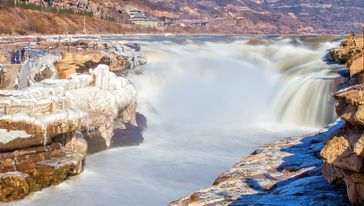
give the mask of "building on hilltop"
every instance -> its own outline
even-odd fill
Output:
[[[178,21],[181,26],[186,26],[201,27],[205,27],[209,26],[209,21],[204,20],[200,20],[196,19],[198,20],[189,19],[186,19]]]
[[[143,14],[143,12],[141,10],[134,8],[130,9],[129,8],[128,14],[131,16],[133,16],[137,14]]]
[[[135,8],[133,8],[128,11],[129,16],[129,22],[132,24],[147,26],[152,27],[156,27],[160,24],[159,23],[158,21],[151,18],[149,18],[140,10]]]

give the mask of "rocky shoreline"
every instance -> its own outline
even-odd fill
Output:
[[[332,186],[325,180],[321,174],[321,170],[323,163],[320,157],[320,152],[324,145],[325,141],[329,140],[332,135],[344,126],[344,121],[339,120],[319,133],[307,136],[291,137],[266,145],[260,147],[249,156],[242,159],[234,164],[233,168],[223,173],[214,181],[213,186],[208,188],[199,190],[190,195],[174,201],[168,204],[172,206],[180,205],[307,205],[348,205],[348,201],[345,194],[345,188],[341,186]]]
[[[58,42],[46,41],[38,43],[36,48],[28,48],[25,53],[32,57],[19,64],[11,64],[7,62],[9,53],[3,51],[2,81],[0,95],[0,201],[5,202],[18,200],[33,192],[50,186],[59,184],[69,177],[80,174],[83,170],[87,155],[104,150],[112,146],[125,146],[133,144],[139,144],[142,139],[142,129],[144,123],[137,120],[141,115],[136,113],[137,98],[134,86],[125,76],[127,71],[146,62],[138,44],[123,44],[119,42],[98,42],[92,41]],[[134,135],[139,136],[138,142],[127,141]],[[52,52],[42,49],[42,47],[55,48]],[[19,70],[9,70],[16,65]]]

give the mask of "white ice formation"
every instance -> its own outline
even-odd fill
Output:
[[[0,107],[3,114],[0,118],[0,128],[5,129],[12,129],[16,128],[20,132],[32,135],[34,138],[42,136],[42,143],[46,145],[50,137],[66,133],[75,129],[83,127],[87,128],[92,126],[89,121],[93,122],[92,117],[104,116],[106,119],[105,125],[112,125],[113,120],[131,105],[135,105],[136,99],[136,90],[129,80],[123,77],[120,77],[109,71],[109,67],[105,65],[99,65],[98,67],[90,71],[90,75],[73,75],[69,80],[49,79],[42,81],[22,90],[0,90]],[[105,127],[100,133],[108,147],[113,134],[113,127]],[[135,124],[135,117],[128,122],[123,122]],[[13,138],[6,138],[8,140],[12,142]],[[3,143],[5,139],[0,137]],[[11,133],[5,136],[11,136]]]

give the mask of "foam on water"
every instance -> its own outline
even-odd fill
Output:
[[[88,157],[84,173],[56,187],[52,187],[33,194],[25,200],[12,204],[22,205],[166,205],[169,201],[190,193],[199,188],[209,186],[219,174],[232,166],[234,162],[253,151],[257,146],[292,135],[299,135],[313,130],[301,126],[320,127],[332,120],[325,115],[333,115],[332,110],[322,111],[318,107],[330,107],[325,98],[318,100],[318,96],[328,96],[331,91],[318,80],[317,72],[327,65],[320,59],[334,43],[321,43],[313,48],[303,41],[293,42],[286,38],[272,38],[254,45],[248,42],[249,37],[205,37],[201,40],[186,40],[190,37],[172,37],[167,41],[153,40],[153,37],[140,37],[132,41],[141,42],[149,63],[135,71],[130,77],[138,90],[138,111],[147,117],[148,127],[144,134],[145,142],[138,147],[116,148]],[[303,107],[307,107],[307,103],[299,104],[304,99],[309,99],[309,108],[304,114],[300,113]],[[279,120],[290,119],[289,123],[297,123],[293,126],[288,126]],[[306,66],[312,64],[320,63],[318,67]],[[291,60],[297,56],[301,58]],[[309,93],[317,95],[311,97]]]

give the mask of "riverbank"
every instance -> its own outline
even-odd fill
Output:
[[[244,158],[239,161],[229,170],[221,174],[214,182],[213,186],[205,189],[200,189],[192,194],[171,202],[169,206],[186,205],[288,205],[347,205],[348,202],[345,191],[345,187],[339,186],[331,186],[323,177],[321,171],[323,163],[320,156],[320,152],[324,146],[324,143],[332,137],[345,124],[343,120],[338,120],[324,130],[312,135],[296,137],[291,137],[257,148],[251,155]]]

